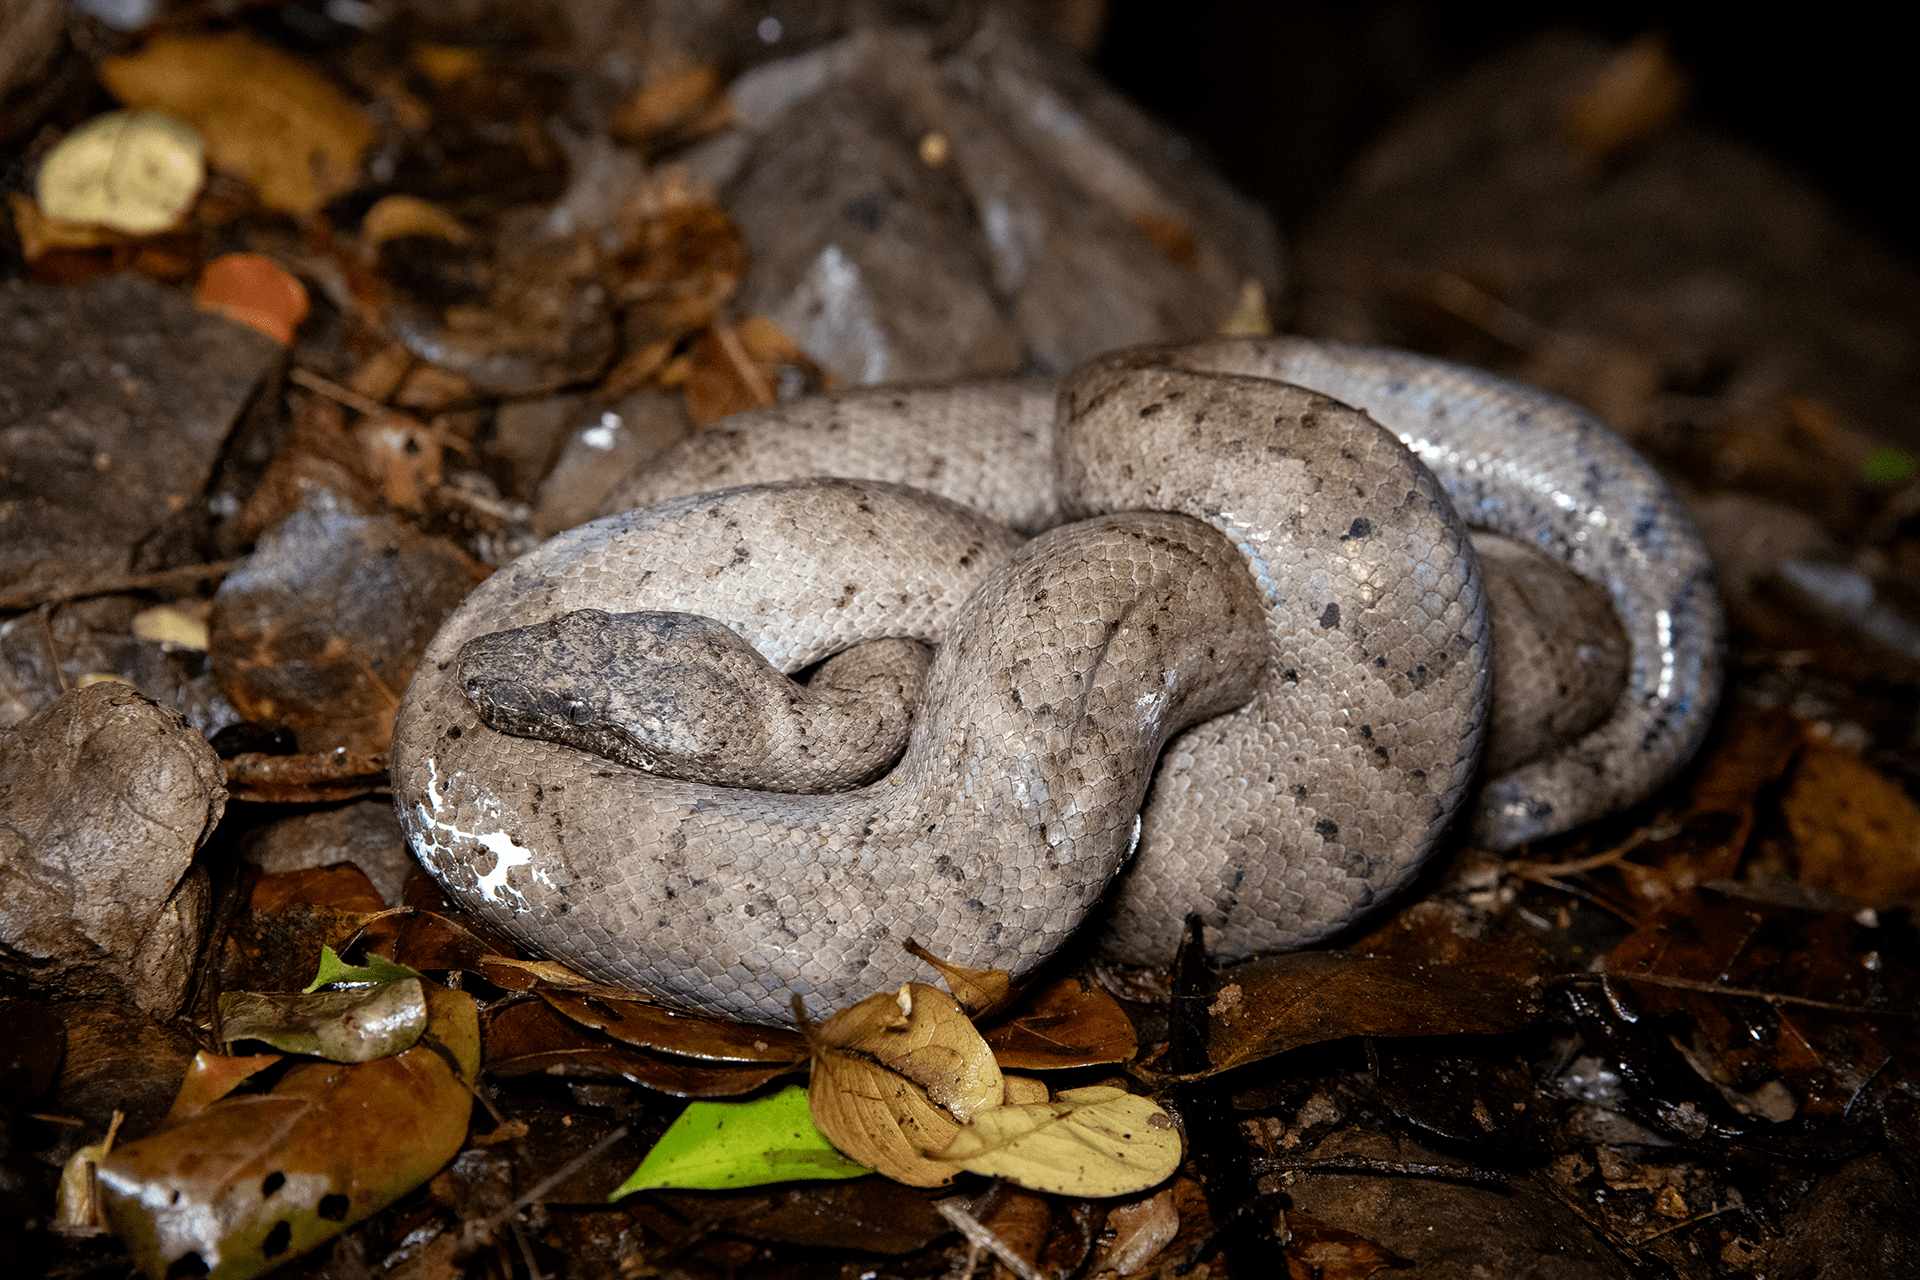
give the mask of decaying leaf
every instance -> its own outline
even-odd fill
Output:
[[[362,219],[361,236],[367,250],[371,252],[387,241],[412,236],[425,236],[456,244],[466,244],[472,237],[460,221],[440,206],[415,196],[395,194],[386,196],[370,207]]]
[[[101,81],[127,106],[163,112],[200,130],[215,166],[247,176],[269,208],[293,214],[307,214],[357,183],[361,154],[373,137],[373,124],[333,83],[305,63],[239,32],[224,35],[156,38],[134,55],[104,59],[97,68]]]
[[[1822,739],[1810,738],[1799,755],[1780,808],[1793,838],[1797,881],[1869,903],[1882,904],[1920,900],[1920,809],[1897,784],[1864,762],[1856,753]]]
[[[1132,1022],[1111,995],[1083,978],[1067,977],[1027,992],[1006,1017],[983,1030],[983,1035],[1002,1069],[1046,1070],[1131,1061],[1139,1048]]]
[[[471,996],[435,987],[428,992],[429,1024],[419,1043],[402,1054],[362,1064],[307,1063],[290,1068],[270,1092],[228,1096],[164,1131],[117,1149],[99,1167],[106,1216],[142,1272],[156,1280],[192,1269],[225,1280],[255,1276],[338,1234],[425,1180],[457,1151],[466,1134],[479,1058],[478,1021]]]
[[[97,224],[134,234],[156,233],[176,224],[188,210],[205,179],[204,146],[198,131],[157,111],[118,111],[99,116],[73,131],[46,155],[36,180],[36,199],[40,210],[48,217],[81,224]]]
[[[1289,1210],[1286,1216],[1291,1237],[1287,1250],[1287,1268],[1289,1280],[1363,1280],[1383,1269],[1409,1266],[1409,1262],[1363,1236],[1334,1227],[1310,1215]]]
[[[162,1128],[169,1128],[198,1114],[233,1091],[251,1077],[283,1060],[284,1055],[276,1053],[245,1056],[218,1055],[203,1050],[197,1052],[162,1124]]]
[[[219,1002],[222,1034],[228,1044],[250,1040],[261,1041],[285,1052],[312,1055],[343,1063],[366,1062],[406,1050],[420,1037],[427,1023],[427,1001],[421,980],[416,978],[365,988],[309,994],[238,992],[223,993]]]
[[[124,1115],[116,1110],[103,1141],[78,1148],[68,1159],[56,1189],[54,1212],[55,1228],[64,1235],[92,1235],[103,1233],[95,1191],[97,1166],[111,1152]]]
[[[1629,43],[1605,65],[1567,109],[1563,122],[1567,138],[1589,167],[1598,167],[1656,136],[1673,124],[1686,102],[1690,87],[1685,72],[1675,63],[1662,37],[1648,34]]]
[[[1003,1106],[981,1111],[938,1156],[972,1172],[1009,1179],[1031,1190],[1084,1196],[1115,1196],[1145,1190],[1168,1178],[1179,1165],[1182,1145],[1179,1131],[1169,1115],[1151,1101],[1108,1085],[1062,1091],[1054,1101],[1018,1106]]]
[[[1000,1069],[986,1043],[953,996],[927,984],[908,983],[895,993],[879,993],[831,1016],[817,1030],[820,1045],[848,1054],[856,1054],[900,1073],[925,1089],[928,1099],[964,1125],[979,1108],[999,1105],[1005,1096]]]
[[[690,1103],[629,1178],[608,1198],[616,1200],[635,1191],[658,1188],[714,1189],[750,1186],[782,1181],[851,1178],[874,1172],[839,1153],[810,1119],[806,1086],[792,1085],[756,1100],[730,1103],[700,1102]]]

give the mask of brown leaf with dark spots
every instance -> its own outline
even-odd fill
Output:
[[[522,1001],[490,1010],[486,1020],[486,1071],[502,1078],[541,1073],[623,1079],[671,1095],[692,1098],[731,1097],[749,1093],[793,1067],[788,1063],[717,1066],[689,1059],[647,1052],[594,1036],[540,1001]]]
[[[1130,1061],[1137,1052],[1137,1041],[1131,1021],[1112,996],[1085,978],[1067,977],[1027,992],[1007,1014],[982,1031],[1000,1066],[1007,1070],[1045,1070]]]

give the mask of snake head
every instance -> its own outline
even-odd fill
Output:
[[[756,729],[755,700],[743,687],[759,679],[785,680],[724,624],[698,615],[658,611],[616,614],[591,609],[571,612],[542,623],[483,635],[468,641],[456,657],[461,688],[482,720],[498,732],[566,745],[646,772],[695,781],[711,781],[712,762],[749,751]]]

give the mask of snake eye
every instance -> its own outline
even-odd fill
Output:
[[[570,698],[564,703],[569,722],[576,726],[585,726],[593,719],[591,706],[583,700]]]

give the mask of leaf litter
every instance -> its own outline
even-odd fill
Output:
[[[693,1018],[516,951],[418,885],[399,908],[351,866],[282,875],[215,870],[208,962],[187,976],[187,1020],[168,1028],[99,1000],[48,1006],[71,1048],[55,1076],[27,1078],[14,1151],[32,1151],[48,1210],[60,1170],[69,1222],[89,1221],[86,1168],[138,1266],[252,1274],[313,1246],[410,1275],[445,1275],[484,1252],[496,1273],[533,1272],[538,1249],[625,1274],[672,1266],[720,1271],[858,1240],[937,1270],[981,1257],[1066,1280],[1108,1229],[1115,1271],[1224,1264],[1259,1219],[1293,1275],[1360,1275],[1462,1249],[1488,1264],[1552,1256],[1572,1274],[1746,1275],[1866,1247],[1910,1251],[1920,1114],[1911,1070],[1920,829],[1911,746],[1920,534],[1912,452],[1879,442],[1866,389],[1894,385],[1862,356],[1841,375],[1784,373],[1734,342],[1701,357],[1540,300],[1597,286],[1515,284],[1551,254],[1482,272],[1454,249],[1340,250],[1370,225],[1363,193],[1302,243],[1306,324],[1337,287],[1349,317],[1380,307],[1377,337],[1514,372],[1592,405],[1678,474],[1718,487],[1690,497],[1726,574],[1737,693],[1702,761],[1652,809],[1502,861],[1458,844],[1415,902],[1338,949],[1264,960],[1208,976],[1198,1001],[1203,1057],[1174,1073],[1164,978],[1080,965],[1015,992],[1003,975],[934,964],[949,986],[882,995],[799,1036]],[[761,224],[743,216],[715,159],[745,138],[721,63],[683,51],[609,99],[604,135],[578,133],[565,56],[383,33],[305,52],[192,19],[90,56],[101,83],[154,129],[163,189],[131,216],[103,194],[84,130],[53,126],[39,175],[96,203],[10,193],[22,274],[59,289],[129,267],[273,336],[292,367],[221,410],[232,445],[179,491],[211,494],[219,512],[122,537],[119,566],[81,581],[3,583],[6,706],[47,706],[83,674],[155,682],[72,638],[102,633],[205,659],[202,732],[221,734],[232,825],[380,791],[390,702],[460,582],[504,561],[619,480],[568,440],[657,411],[671,440],[732,412],[836,384],[835,356],[753,275]],[[1552,90],[1540,137],[1588,181],[1660,171],[1662,139],[1689,138],[1682,73],[1657,39],[1514,64],[1507,100]],[[410,616],[355,619],[340,604],[388,596],[339,570],[352,536],[281,537],[322,509],[365,534],[378,562],[417,534],[430,562]],[[893,1176],[674,1197],[664,1185],[741,1186],[772,1151],[857,1153]],[[428,1016],[421,1040],[366,1041],[295,993],[334,1001],[394,1000]],[[205,593],[278,536],[295,593],[248,616],[259,580]],[[1237,278],[1208,323],[1265,332],[1269,291]],[[1196,231],[1146,207],[1127,210],[1158,255],[1195,261]],[[967,140],[933,132],[908,139],[910,164],[950,176]],[[721,1134],[771,1103],[775,1129],[730,1153]],[[1211,1107],[1227,1118],[1195,1152],[1175,1127]],[[1427,110],[1467,137],[1471,95]],[[178,1188],[197,1225],[154,1209],[155,1188]],[[210,1048],[268,1036],[284,1051],[229,1058]],[[1453,225],[1443,174],[1422,231]],[[673,1173],[605,1208],[623,1177]],[[181,161],[190,131],[204,140],[205,176]],[[135,615],[175,607],[164,633]],[[1791,388],[1737,401],[1729,386]],[[342,1118],[365,1100],[382,1123]]]

